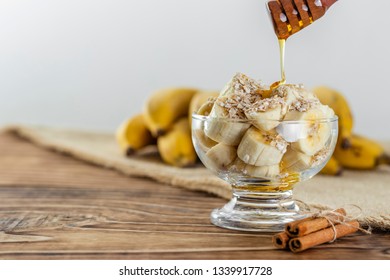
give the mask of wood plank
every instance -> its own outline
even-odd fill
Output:
[[[68,156],[55,153],[37,147],[13,135],[0,133],[0,259],[390,259],[390,235],[379,233],[371,235],[356,234],[296,255],[289,252],[273,249],[271,242],[271,234],[263,234],[232,231],[218,228],[209,223],[209,214],[212,209],[226,203],[223,199],[207,194],[164,185],[143,178],[129,178],[114,171],[104,169],[78,161]]]

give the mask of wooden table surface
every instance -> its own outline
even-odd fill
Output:
[[[339,240],[332,244],[323,245],[299,254],[274,249],[271,243],[271,234],[247,233],[221,229],[209,224],[209,214],[211,210],[224,204],[225,200],[207,194],[164,185],[143,178],[130,178],[113,171],[100,168],[38,147],[13,135],[2,133],[0,140],[0,259],[273,259],[390,259],[390,234],[376,233],[370,235],[356,234]]]

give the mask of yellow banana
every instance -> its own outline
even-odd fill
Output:
[[[197,156],[192,143],[190,125],[189,125],[187,117],[183,117],[174,124],[171,130],[164,135],[160,136],[157,141],[158,150],[163,160],[167,163],[174,166],[181,167],[189,166],[195,164]]]
[[[219,96],[219,92],[215,91],[200,91],[195,94],[190,103],[188,114],[190,123],[192,122],[192,115],[194,112],[198,112],[199,109],[207,102],[209,98],[213,97],[217,97]]]
[[[385,152],[384,148],[378,143],[368,138],[356,135],[353,135],[350,139],[351,147],[348,149],[342,149],[338,144],[335,150],[334,155],[341,165],[346,168],[353,169],[359,169],[363,170],[368,169],[373,169],[379,165],[384,164],[390,164],[390,157]]]
[[[187,116],[191,100],[197,91],[196,89],[184,88],[173,88],[169,89],[166,89],[155,92],[149,99],[146,104],[144,112],[145,120],[148,127],[154,136],[162,135],[167,132],[176,121],[182,117]]]
[[[327,105],[333,109],[335,113],[339,118],[339,134],[338,141],[343,149],[347,149],[350,145],[350,138],[352,134],[353,124],[353,118],[352,113],[345,97],[339,92],[333,89],[323,86],[319,87],[316,87],[313,91],[318,97],[322,104]]]
[[[343,170],[343,168],[334,156],[333,155],[325,166],[321,171],[320,173],[323,174],[328,175],[339,176],[342,174]]]
[[[155,140],[146,126],[143,114],[139,114],[125,121],[124,121],[116,131],[116,139],[121,149],[126,155],[130,155],[136,151],[148,145],[154,144]]]

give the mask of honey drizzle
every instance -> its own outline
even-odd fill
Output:
[[[284,39],[278,38],[279,47],[280,55],[280,66],[281,76],[281,80],[276,82],[271,85],[271,90],[278,87],[280,85],[282,85],[286,83],[285,66],[285,53],[286,39]],[[287,22],[287,26],[289,34],[293,35],[292,31],[292,27],[290,23]],[[310,12],[311,11],[308,11],[310,24],[312,24],[314,20]],[[302,19],[299,18],[299,25],[300,29],[304,28],[304,24],[302,20]]]
[[[276,88],[280,85],[282,85],[286,83],[285,66],[285,52],[286,40],[284,39],[278,39],[279,44],[280,58],[280,66],[281,76],[281,80],[276,82],[271,85],[271,90]]]
[[[286,40],[284,39],[279,39],[278,42],[279,42],[280,58],[281,77],[281,82],[280,80],[279,84],[284,84],[286,83],[285,68],[285,50]]]

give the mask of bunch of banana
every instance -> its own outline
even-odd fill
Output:
[[[156,139],[153,137],[146,124],[143,114],[138,114],[124,121],[116,131],[116,138],[121,150],[123,151],[123,153],[129,156],[135,152],[149,145],[152,145],[156,143]]]
[[[123,154],[129,156],[147,146],[156,144],[160,155],[163,161],[173,166],[182,167],[193,165],[197,161],[197,156],[192,143],[190,124],[191,116],[194,111],[198,111],[201,106],[211,97],[215,97],[219,94],[215,92],[200,91],[196,89],[188,88],[172,88],[156,91],[147,101],[145,107],[144,112],[136,115],[121,124],[116,133],[116,139]]]
[[[199,90],[186,88],[173,88],[161,90],[156,92],[147,100],[144,111],[144,118],[147,125],[153,136],[157,137],[166,133],[170,129],[171,129],[174,123],[181,118],[187,116],[191,100],[197,92]]]
[[[323,174],[334,175],[340,175],[344,168],[348,169],[371,170],[382,164],[390,164],[390,157],[379,143],[366,137],[353,134],[353,119],[351,110],[344,96],[339,92],[333,89],[324,86],[313,89],[314,92],[322,103],[327,105],[333,109],[339,118],[339,135],[335,151],[331,159],[322,171]]]
[[[191,132],[190,125],[186,116],[174,123],[172,129],[165,134],[159,137],[157,141],[157,145],[160,155],[165,162],[169,164],[174,166],[183,167],[192,165],[196,162],[197,158],[192,142]]]
[[[373,169],[383,164],[390,164],[390,157],[385,151],[382,145],[381,145],[375,141],[365,137],[353,134],[350,139],[350,147],[346,149],[339,145],[336,148],[334,154],[335,159],[339,162],[341,166],[350,169],[357,169],[364,170]]]

